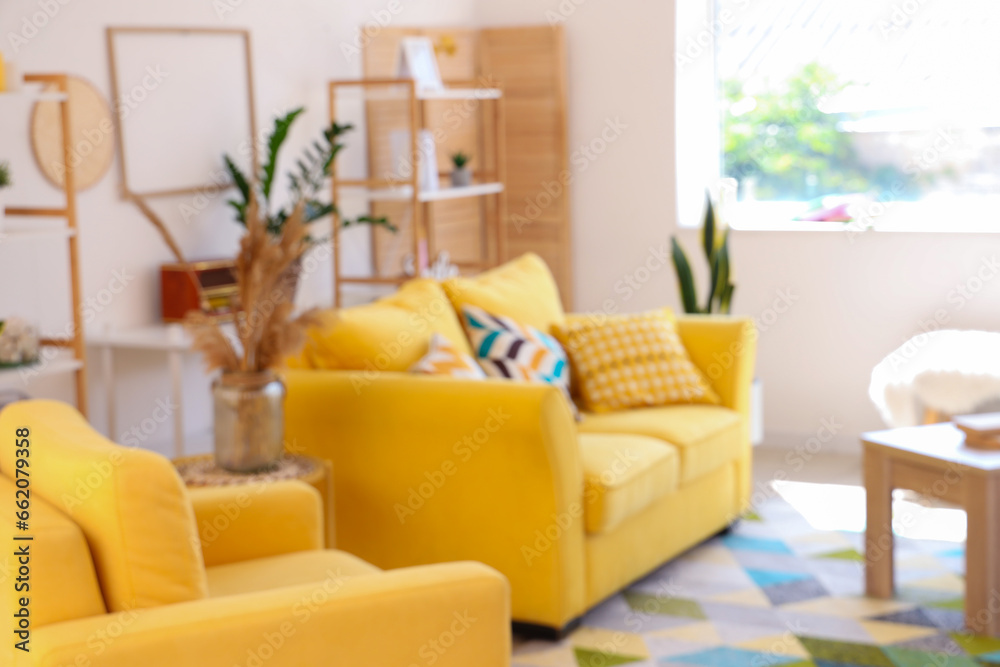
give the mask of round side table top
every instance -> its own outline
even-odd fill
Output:
[[[190,487],[220,486],[279,481],[284,480],[300,480],[309,482],[322,477],[325,473],[321,460],[303,456],[287,455],[282,458],[274,469],[253,473],[238,473],[219,468],[212,454],[178,458],[173,462],[185,484]]]

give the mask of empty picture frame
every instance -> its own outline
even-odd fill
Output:
[[[121,173],[121,191],[124,198],[167,196],[224,189],[230,182],[223,170],[223,154],[230,154],[241,167],[257,170],[258,163],[250,37],[248,31],[233,29],[146,27],[109,27],[106,34]]]
[[[397,69],[398,77],[404,79],[413,79],[418,90],[433,91],[438,91],[444,88],[437,61],[432,40],[427,37],[417,37],[410,36],[402,38],[400,42]]]

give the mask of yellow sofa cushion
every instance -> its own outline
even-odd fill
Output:
[[[655,500],[675,491],[678,485],[679,469],[679,457],[676,449],[658,439],[637,435],[581,433],[579,437],[585,486],[584,495],[584,510],[585,528],[588,533],[600,533],[612,530],[624,521],[652,504]]]
[[[473,277],[459,277],[446,280],[442,285],[456,312],[461,313],[464,306],[474,306],[492,314],[510,318],[520,324],[533,327],[548,334],[554,325],[562,323],[565,317],[556,283],[548,267],[540,257],[533,253],[528,253],[503,265]]]
[[[471,355],[471,351],[459,321],[439,283],[430,279],[417,279],[406,283],[395,293],[370,304],[338,310],[330,310],[321,314],[322,323],[310,329],[301,353],[289,360],[288,365],[293,368],[332,370],[407,371],[427,353],[433,333],[440,333],[461,353]]]
[[[5,619],[13,619],[20,606],[19,599],[25,597],[30,599],[29,608],[31,627],[38,627],[69,620],[105,614],[106,610],[87,543],[79,527],[49,503],[37,495],[28,497],[30,504],[29,532],[17,531],[14,507],[15,499],[22,500],[24,495],[18,496],[14,480],[0,474],[0,496],[8,505],[9,511],[0,512],[0,536],[5,551],[0,556],[0,578],[3,584],[0,594],[0,615]],[[16,591],[14,577],[20,565],[16,552],[23,548],[28,549],[30,561],[30,591]],[[14,537],[32,536],[32,541],[14,540]]]
[[[702,405],[682,405],[635,409],[621,412],[597,414],[587,413],[579,425],[580,433],[610,433],[648,436],[676,446],[680,459],[680,484],[694,480],[744,455],[748,444],[742,418],[738,412],[725,407]]]
[[[325,590],[326,596],[335,593],[347,579],[357,576],[381,573],[380,569],[350,554],[334,550],[311,550],[256,559],[211,567],[207,569],[209,597],[219,597],[274,589],[316,582],[318,590]]]
[[[0,433],[13,434],[17,428],[29,427],[31,488],[32,498],[43,498],[67,515],[83,531],[89,546],[107,609],[112,612],[136,608],[146,608],[204,598],[207,591],[203,560],[193,510],[183,483],[169,459],[147,450],[117,446],[92,429],[77,409],[57,401],[33,400],[10,404],[0,412]],[[15,467],[15,447],[1,447],[0,452],[0,472],[11,478]]]
[[[716,404],[720,402],[707,379],[689,358],[676,329],[674,316],[668,308],[643,313],[597,317],[574,317],[554,328],[555,335],[567,352],[580,396],[587,411],[600,412],[683,403],[699,403]]]

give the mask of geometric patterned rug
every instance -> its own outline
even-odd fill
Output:
[[[524,667],[607,667],[612,665],[690,667],[971,667],[1000,664],[1000,639],[975,637],[965,629],[963,620],[964,552],[959,543],[896,538],[896,599],[879,600],[863,597],[863,536],[857,533],[816,531],[785,501],[774,496],[741,521],[729,534],[714,538],[674,560],[587,613],[579,630],[560,642],[516,641],[513,664]]]

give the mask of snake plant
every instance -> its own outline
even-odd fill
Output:
[[[699,303],[693,274],[685,252],[674,236],[671,240],[672,246],[672,258],[678,281],[682,305],[686,313],[691,314],[729,313],[735,285],[731,280],[728,247],[728,230],[717,230],[714,209],[710,196],[708,196],[704,223],[702,229],[702,242],[704,253],[710,268],[710,287],[703,308]]]

